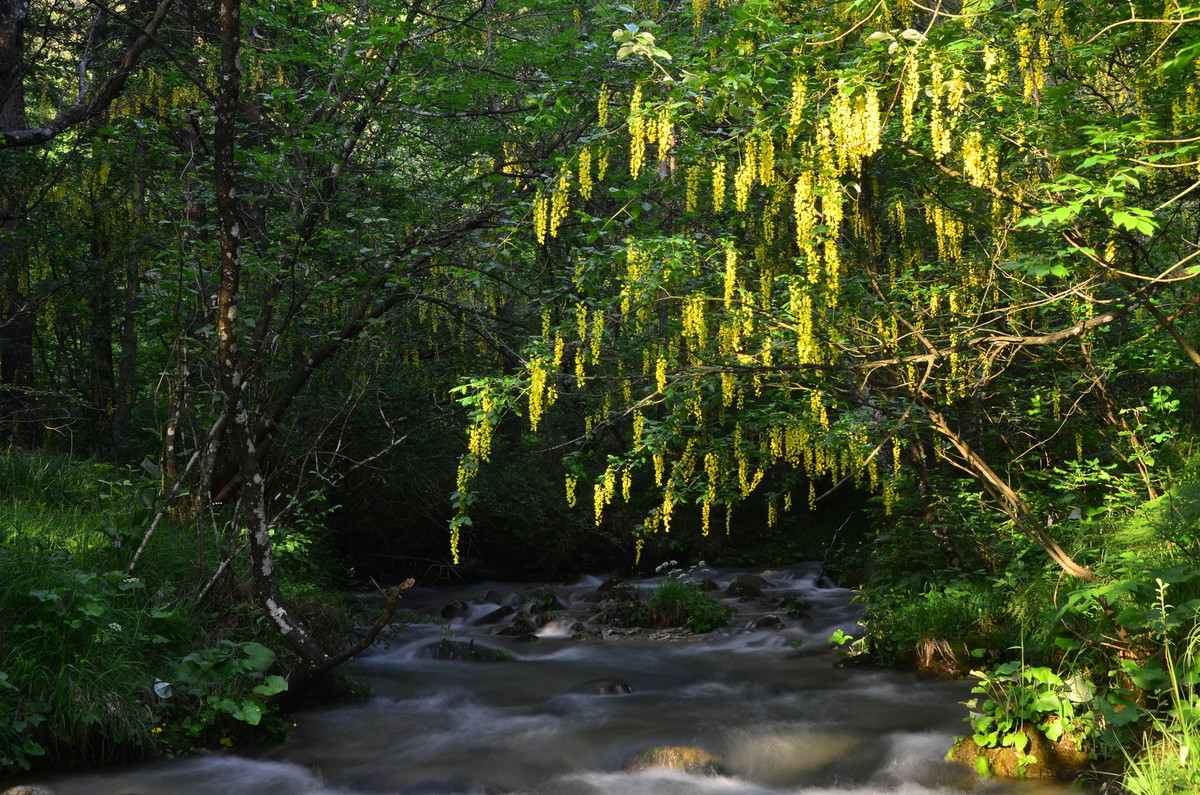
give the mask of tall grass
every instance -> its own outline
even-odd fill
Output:
[[[205,604],[196,604],[195,595],[210,573],[194,559],[194,532],[168,520],[159,530],[135,572],[124,572],[150,515],[155,485],[133,470],[23,451],[0,452],[0,653],[0,773],[50,766],[72,766],[119,762],[252,738],[258,726],[278,729],[283,719],[271,716],[255,687],[261,684],[276,656],[258,641],[273,643],[235,572],[246,563],[236,562],[224,588],[210,593]],[[217,673],[198,679],[190,659]],[[163,682],[175,682],[171,691],[160,688]]]
[[[1200,625],[1191,628],[1181,649],[1173,649],[1166,626],[1164,636],[1166,669],[1169,679],[1169,710],[1165,718],[1156,718],[1141,752],[1130,757],[1123,785],[1133,795],[1162,795],[1166,793],[1200,793]],[[1161,604],[1166,615],[1165,586],[1160,582]]]

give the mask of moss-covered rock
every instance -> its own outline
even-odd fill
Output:
[[[441,660],[479,662],[491,662],[510,661],[515,659],[510,651],[481,645],[476,645],[474,641],[453,641],[446,638],[436,643],[424,648],[421,653],[425,657]]]
[[[1012,747],[985,748],[979,746],[971,736],[957,740],[950,754],[951,759],[973,768],[982,774],[1009,779],[1027,778],[1032,779],[1073,779],[1089,767],[1089,756],[1078,749],[1074,739],[1069,734],[1052,743],[1036,726],[1025,724],[1021,731],[1029,740],[1025,755],[1036,760],[1022,766],[1022,756]]]
[[[658,768],[675,769],[694,774],[713,775],[724,775],[723,762],[718,757],[703,749],[693,747],[673,746],[657,746],[642,751],[634,755],[626,766],[628,770],[637,771]]]

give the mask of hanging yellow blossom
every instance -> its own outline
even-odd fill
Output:
[[[609,107],[611,100],[611,92],[607,84],[603,84],[599,91],[597,102],[597,125],[602,128],[607,126],[609,118]]]
[[[592,172],[592,146],[584,146],[579,153],[578,164],[578,169],[579,193],[581,198],[586,201],[591,199],[593,191]]]
[[[713,165],[712,180],[712,202],[714,212],[721,212],[723,208],[726,190],[726,165],[725,161],[718,161]]]
[[[547,231],[551,237],[556,237],[562,222],[567,215],[569,194],[570,172],[565,170],[559,175],[550,199],[550,206],[548,212]]]
[[[646,145],[650,134],[646,120],[641,108],[642,96],[642,85],[637,85],[634,90],[631,100],[628,121],[628,127],[631,138],[630,149],[630,173],[633,178],[637,179],[644,165]]]

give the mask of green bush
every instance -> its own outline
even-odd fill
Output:
[[[0,592],[0,760],[0,775],[46,766],[69,767],[122,762],[280,736],[289,724],[268,699],[284,687],[279,674],[289,663],[266,646],[276,641],[272,628],[241,587],[248,561],[237,559],[202,604],[194,600],[212,568],[197,569],[193,530],[163,523],[132,576],[124,571],[144,531],[153,501],[143,496],[155,487],[135,471],[26,452],[0,452]],[[314,629],[336,647],[349,635],[349,609],[343,599],[299,576],[284,585],[306,615],[315,616]]]
[[[735,613],[729,606],[718,603],[700,589],[699,585],[691,576],[704,567],[702,562],[688,572],[672,569],[650,598],[648,605],[652,621],[659,626],[686,626],[694,632],[703,633],[726,625]],[[660,572],[663,568],[676,565],[675,560],[659,567]]]

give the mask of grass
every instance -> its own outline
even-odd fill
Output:
[[[1200,564],[1200,456],[1174,475],[1174,484],[1161,498],[1095,519],[1065,521],[1055,528],[1056,537],[1097,572],[1095,582],[1065,580],[1052,564],[998,532],[990,534],[1005,548],[986,564],[1005,563],[950,571],[935,565],[915,569],[897,565],[913,540],[906,536],[886,537],[876,550],[877,576],[864,590],[870,649],[883,663],[912,658],[923,643],[943,640],[985,650],[970,664],[991,674],[1003,697],[1016,703],[1051,704],[1066,698],[1080,721],[1076,738],[1095,761],[1113,760],[1124,766],[1123,789],[1140,795],[1200,792]],[[1051,673],[1064,683],[1042,690],[1027,681],[993,675],[1018,659],[1023,669]],[[981,520],[966,511],[958,538],[965,548]],[[1009,739],[1025,728],[1013,725]]]
[[[1175,653],[1168,645],[1166,659],[1170,684],[1169,691],[1170,708],[1166,717],[1155,721],[1149,740],[1140,753],[1130,756],[1123,785],[1132,795],[1160,795],[1164,793],[1200,793],[1200,626],[1194,626],[1188,634],[1182,649]]]
[[[735,613],[729,606],[718,603],[701,590],[698,584],[684,577],[668,575],[647,601],[651,619],[656,625],[666,627],[685,626],[697,633],[704,633],[726,625]]]
[[[267,706],[266,695],[279,685],[267,675],[276,665],[274,634],[244,587],[246,561],[238,559],[202,604],[195,597],[212,568],[196,565],[194,530],[170,519],[163,523],[133,574],[125,571],[150,517],[156,485],[138,472],[100,463],[73,461],[56,456],[12,450],[0,453],[0,591],[0,765],[0,775],[42,767],[72,768],[129,761],[278,736],[286,722]],[[338,644],[349,634],[350,610],[341,597],[302,578],[284,585],[306,612],[316,617],[314,630]],[[161,682],[175,685],[167,698],[154,690]],[[196,664],[213,673],[197,679]]]

